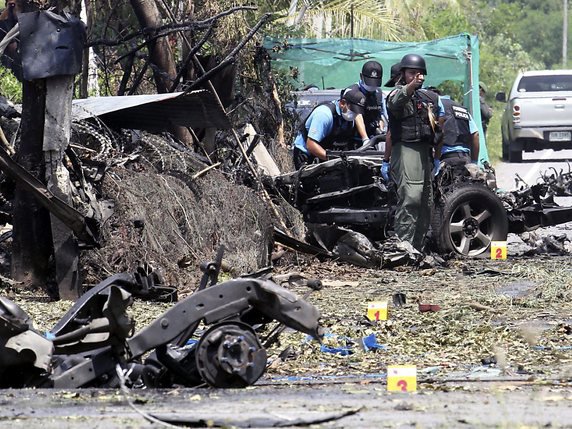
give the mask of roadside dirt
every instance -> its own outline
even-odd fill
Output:
[[[150,422],[139,413],[144,413],[174,424],[187,427],[285,427],[308,426],[316,428],[374,427],[397,428],[435,428],[452,427],[503,428],[572,427],[571,386],[525,385],[515,382],[449,384],[441,386],[421,384],[418,393],[387,393],[383,382],[367,382],[361,381],[341,384],[283,385],[268,385],[236,390],[184,389],[137,391],[131,397],[132,409],[124,395],[111,390],[52,391],[38,390],[0,391],[0,427],[33,429],[82,428],[155,428],[165,425]]]

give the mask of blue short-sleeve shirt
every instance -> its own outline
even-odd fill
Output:
[[[316,108],[313,111],[306,120],[305,125],[308,132],[308,137],[319,143],[330,134],[333,128],[334,120],[329,105],[321,105]],[[305,153],[309,153],[306,146],[306,141],[299,131],[293,145]],[[336,111],[341,114],[338,102],[332,102],[336,104]]]

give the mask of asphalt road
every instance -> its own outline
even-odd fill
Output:
[[[0,390],[0,427],[15,429],[106,428],[154,428],[165,427],[159,422],[152,423],[136,411],[150,415],[169,423],[167,427],[256,427],[260,428],[279,427],[350,428],[455,428],[572,427],[572,394],[569,384],[544,385],[512,380],[442,385],[422,384],[418,393],[387,393],[384,382],[367,382],[364,378],[361,382],[294,385],[266,385],[238,390],[186,389],[134,391],[131,396],[132,408],[124,395],[113,390],[88,389],[67,391],[33,390]]]
[[[572,150],[563,150],[559,151],[549,150],[543,150],[530,153],[526,152],[523,153],[523,161],[520,163],[515,163],[501,162],[495,166],[498,187],[508,191],[516,188],[515,179],[517,173],[525,182],[531,185],[535,184],[540,177],[540,173],[545,173],[553,168],[557,171],[564,170],[566,173],[572,166]]]

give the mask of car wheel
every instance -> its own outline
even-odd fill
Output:
[[[492,241],[505,241],[508,233],[508,221],[504,207],[500,199],[486,186],[476,183],[468,183],[455,188],[450,192],[444,195],[436,206],[432,222],[432,237],[439,251],[443,253],[454,253],[466,257],[473,257],[485,254],[490,248]]]

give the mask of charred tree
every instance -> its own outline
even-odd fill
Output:
[[[20,146],[16,158],[22,166],[48,187],[52,193],[67,202],[71,203],[69,177],[62,161],[64,151],[69,143],[71,120],[71,102],[73,91],[73,74],[64,72],[64,76],[42,76],[43,69],[25,69],[23,85],[22,130]],[[77,241],[70,229],[41,206],[38,201],[27,192],[17,185],[15,195],[13,229],[12,277],[21,282],[27,287],[40,287],[48,290],[54,298],[60,297],[71,299],[78,297],[79,287],[78,267],[79,255]],[[33,40],[41,30],[36,31],[33,22],[28,25],[28,32],[23,31],[22,22],[20,22],[22,41]],[[78,11],[78,2],[60,2],[51,4],[58,7],[57,11]],[[31,2],[26,2],[21,12],[33,12],[38,9]],[[59,291],[49,285],[55,281],[60,288]],[[39,56],[47,56],[45,52]]]
[[[26,191],[16,184],[14,204],[13,221],[12,277],[17,281],[22,282],[24,287],[34,288],[39,287],[44,288],[48,281],[49,271],[49,260],[52,253],[50,218],[48,210],[44,208]],[[28,81],[24,80],[22,84],[23,98],[21,123],[22,131],[19,148],[15,159],[28,171],[41,181],[45,183],[45,168],[42,149],[43,139],[43,129],[45,110],[45,83],[41,81]],[[22,12],[31,12],[37,9],[31,1],[25,1],[20,4]]]
[[[15,191],[13,219],[12,276],[14,280],[22,282],[24,288],[44,288],[48,282],[50,270],[49,261],[52,254],[52,241],[49,211],[43,207],[39,203],[32,195],[17,184]],[[45,83],[41,81],[23,81],[23,98],[21,124],[22,130],[19,148],[15,159],[28,171],[44,183],[45,169],[42,147],[43,139],[43,128],[45,112]]]
[[[149,41],[148,50],[154,78],[158,93],[168,93],[177,75],[175,62],[173,53],[167,37],[162,37]],[[130,0],[133,9],[142,28],[152,35],[155,28],[161,26],[161,15],[154,0]],[[178,139],[187,145],[191,145],[193,141],[191,133],[185,127],[175,126],[172,131]]]

